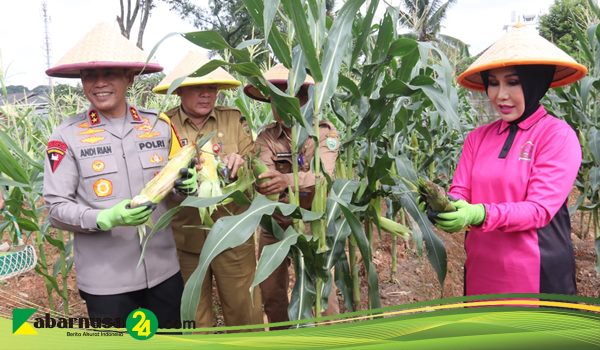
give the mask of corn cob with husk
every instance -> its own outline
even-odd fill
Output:
[[[455,211],[456,209],[450,201],[447,196],[444,190],[439,186],[431,181],[419,177],[418,184],[418,189],[419,193],[426,201],[431,210],[438,213]]]
[[[194,145],[190,144],[182,148],[160,171],[154,178],[147,183],[140,193],[131,200],[130,207],[134,208],[141,205],[158,204],[173,188],[176,180],[181,178],[180,169],[188,167],[196,152]],[[145,233],[145,225],[138,225],[138,232],[141,242]]]
[[[408,239],[411,232],[409,228],[404,225],[382,216],[378,217],[381,229],[389,233],[394,235],[399,236],[406,240]]]
[[[223,195],[221,184],[218,171],[219,163],[212,150],[212,143],[209,141],[204,144],[201,148],[200,156],[202,167],[198,174],[200,182],[198,190],[198,197],[203,198],[210,198]],[[212,226],[213,222],[211,216],[216,209],[216,204],[208,207],[199,208],[199,211],[202,223],[208,226]]]
[[[259,184],[269,181],[269,178],[259,179],[259,175],[269,170],[267,166],[257,157],[253,159],[252,160],[252,165],[253,173],[256,179],[256,183]],[[272,194],[265,196],[269,199],[273,201],[278,201],[279,197],[279,194]]]

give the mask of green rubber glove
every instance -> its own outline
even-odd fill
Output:
[[[464,200],[452,201],[452,203],[457,209],[455,212],[449,212],[439,213],[435,219],[435,224],[438,228],[451,233],[460,231],[466,227],[472,225],[479,225],[483,223],[486,214],[483,204],[470,204]]]
[[[198,188],[198,175],[195,166],[190,167],[192,168],[184,168],[180,169],[181,179],[176,180],[174,188],[176,189],[176,191],[184,195],[196,195]]]
[[[142,206],[132,209],[128,206],[131,200],[124,200],[112,207],[99,212],[96,222],[98,227],[102,230],[107,231],[118,226],[136,226],[145,223],[149,218],[152,213],[153,209],[151,206]]]

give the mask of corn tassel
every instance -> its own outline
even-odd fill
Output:
[[[161,170],[154,178],[147,183],[140,193],[133,198],[130,205],[133,208],[150,203],[157,204],[173,189],[175,181],[180,178],[180,169],[188,167],[196,153],[194,145],[190,144],[182,148]],[[141,244],[145,233],[145,225],[139,225],[137,229]]]
[[[218,173],[219,161],[216,159],[212,150],[211,142],[207,142],[202,146],[200,155],[202,167],[198,174],[200,183],[198,190],[198,197],[203,198],[210,198],[224,195],[221,186],[221,182]],[[211,216],[216,209],[217,205],[213,205],[208,207],[199,208],[200,217],[203,224],[211,227],[214,223]]]

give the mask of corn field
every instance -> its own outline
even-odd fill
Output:
[[[455,67],[433,43],[416,41],[396,32],[397,14],[389,8],[378,23],[373,20],[380,1],[348,0],[332,19],[326,16],[324,1],[264,1],[244,0],[245,6],[262,36],[232,48],[216,31],[183,32],[183,37],[202,48],[218,52],[227,59],[214,59],[193,74],[199,77],[219,67],[225,68],[244,83],[252,83],[265,95],[270,95],[276,111],[292,127],[292,155],[296,166],[299,149],[309,137],[318,144],[319,121],[326,120],[336,125],[341,143],[334,178],[325,177],[317,153],[313,167],[318,179],[311,211],[300,208],[298,189],[292,190],[290,203],[275,202],[255,192],[252,186],[230,188],[221,195],[209,198],[189,197],[180,205],[203,209],[234,201],[249,208],[244,213],[220,219],[213,224],[200,258],[199,266],[186,285],[182,302],[182,319],[193,319],[200,296],[200,284],[213,258],[224,250],[241,244],[249,239],[260,225],[269,226],[280,241],[264,251],[258,262],[254,285],[258,285],[287,257],[291,257],[295,273],[295,282],[290,303],[290,320],[318,317],[327,306],[329,292],[335,282],[348,311],[357,310],[364,299],[370,308],[380,308],[379,276],[373,263],[373,240],[376,235],[391,235],[392,269],[398,268],[395,251],[399,239],[405,241],[426,256],[436,275],[442,297],[448,258],[444,244],[425,215],[418,209],[416,187],[419,178],[427,178],[447,189],[466,133],[487,121],[482,119],[483,111],[472,104],[473,93],[458,87],[455,82]],[[6,103],[0,107],[0,185],[8,187],[7,208],[17,219],[26,243],[35,245],[39,258],[35,271],[44,278],[49,308],[69,314],[67,279],[73,268],[73,237],[71,233],[50,228],[41,196],[46,144],[51,131],[65,118],[87,108],[87,102],[80,94],[49,95],[47,112],[43,117],[32,105]],[[600,30],[595,24],[585,32],[576,33],[590,72],[586,78],[568,87],[551,90],[543,102],[549,112],[567,121],[578,133],[585,157],[576,183],[579,196],[570,213],[583,210],[581,225],[596,238],[596,251],[600,251],[600,120],[597,108],[600,97]],[[255,102],[240,91],[222,93],[220,104],[238,107],[247,120],[254,138],[262,127],[273,120],[269,105]],[[262,74],[268,67],[260,66],[253,60],[256,53],[265,51],[290,69],[289,91],[281,91],[265,80]],[[129,101],[134,105],[165,111],[177,105],[177,97],[152,95],[149,84],[137,81],[129,92]],[[308,71],[316,83],[309,91],[309,102],[301,107],[295,96]],[[294,218],[294,225],[283,231],[271,217],[275,211]],[[17,244],[14,224],[4,220],[0,225],[4,239]],[[47,261],[47,245],[58,251],[58,261]],[[154,230],[170,222],[166,217],[153,225]],[[247,170],[246,186],[255,179]],[[368,286],[366,296],[361,293],[361,284]],[[304,233],[307,226],[311,227],[312,234]],[[367,6],[364,16],[358,9]]]

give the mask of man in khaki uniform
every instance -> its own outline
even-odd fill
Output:
[[[53,132],[48,142],[44,176],[43,195],[49,210],[49,220],[54,227],[74,232],[74,253],[78,288],[91,318],[108,318],[116,322],[115,327],[124,327],[126,318],[131,311],[140,307],[149,309],[156,314],[160,328],[181,327],[179,312],[183,287],[172,231],[168,228],[158,231],[147,243],[144,261],[138,266],[142,248],[135,225],[143,224],[152,216],[155,221],[167,210],[166,203],[159,203],[154,211],[152,205],[130,208],[130,198],[140,193],[145,184],[157,174],[172,155],[180,149],[180,144],[167,117],[153,111],[137,108],[127,103],[126,92],[136,74],[162,71],[162,67],[155,63],[146,63],[147,55],[122,36],[117,28],[107,24],[100,24],[93,29],[54,66],[46,71],[48,75],[58,77],[81,78],[84,93],[90,104],[87,111],[65,119]]]
[[[269,180],[257,186],[258,191],[265,195],[280,194],[280,201],[288,202],[288,187],[293,185],[292,157],[291,148],[291,128],[285,125],[273,107],[273,115],[277,121],[267,126],[258,136],[256,140],[256,148],[261,161],[270,169],[266,172],[261,174],[259,178]],[[265,312],[270,323],[288,321],[288,308],[289,304],[288,293],[289,276],[288,271],[289,262],[287,258],[271,275],[260,284]],[[300,205],[307,210],[311,208],[315,185],[315,176],[310,167],[314,154],[315,149],[313,140],[309,138],[304,144],[299,155],[299,177]],[[319,147],[320,157],[326,173],[333,177],[339,146],[338,134],[334,126],[326,121],[321,121],[320,126],[320,143]],[[288,70],[279,63],[263,75],[267,80],[284,92],[287,88]],[[332,287],[328,302],[328,307],[325,311],[325,315],[338,314],[339,310],[335,287]],[[301,105],[306,104],[308,97],[308,86],[315,83],[309,75],[297,95]],[[250,98],[269,103],[269,99],[262,95],[258,89],[251,85],[246,85],[244,91]],[[264,246],[277,242],[276,238],[270,233],[261,228],[259,247],[261,252]],[[273,216],[284,230],[292,224],[292,219],[275,214]]]
[[[176,90],[181,100],[180,106],[167,112],[181,139],[183,144],[196,142],[197,136],[216,131],[216,135],[211,141],[213,145],[212,150],[229,169],[229,175],[232,179],[236,177],[238,168],[245,162],[243,158],[253,152],[253,143],[250,132],[242,119],[240,111],[232,107],[215,106],[218,90],[238,87],[241,84],[224,70],[220,68],[202,77],[187,77]],[[249,291],[254,275],[256,264],[254,238],[252,237],[243,245],[223,252],[214,259],[203,283],[199,305],[196,315],[196,327],[209,327],[214,325],[214,315],[212,307],[212,279],[214,275],[223,311],[224,320],[227,326],[258,324],[263,322],[260,294],[256,291],[253,298]],[[203,229],[184,226],[201,226],[201,221],[197,208],[182,208],[172,222],[182,272],[185,282],[199,265],[199,256],[209,231]],[[191,51],[169,75],[164,78],[153,91],[157,93],[165,93],[174,80],[190,74],[208,62],[202,54]],[[214,221],[223,216],[241,213],[245,209],[230,205],[227,210],[219,209],[211,216]],[[172,206],[178,205],[173,201]]]

